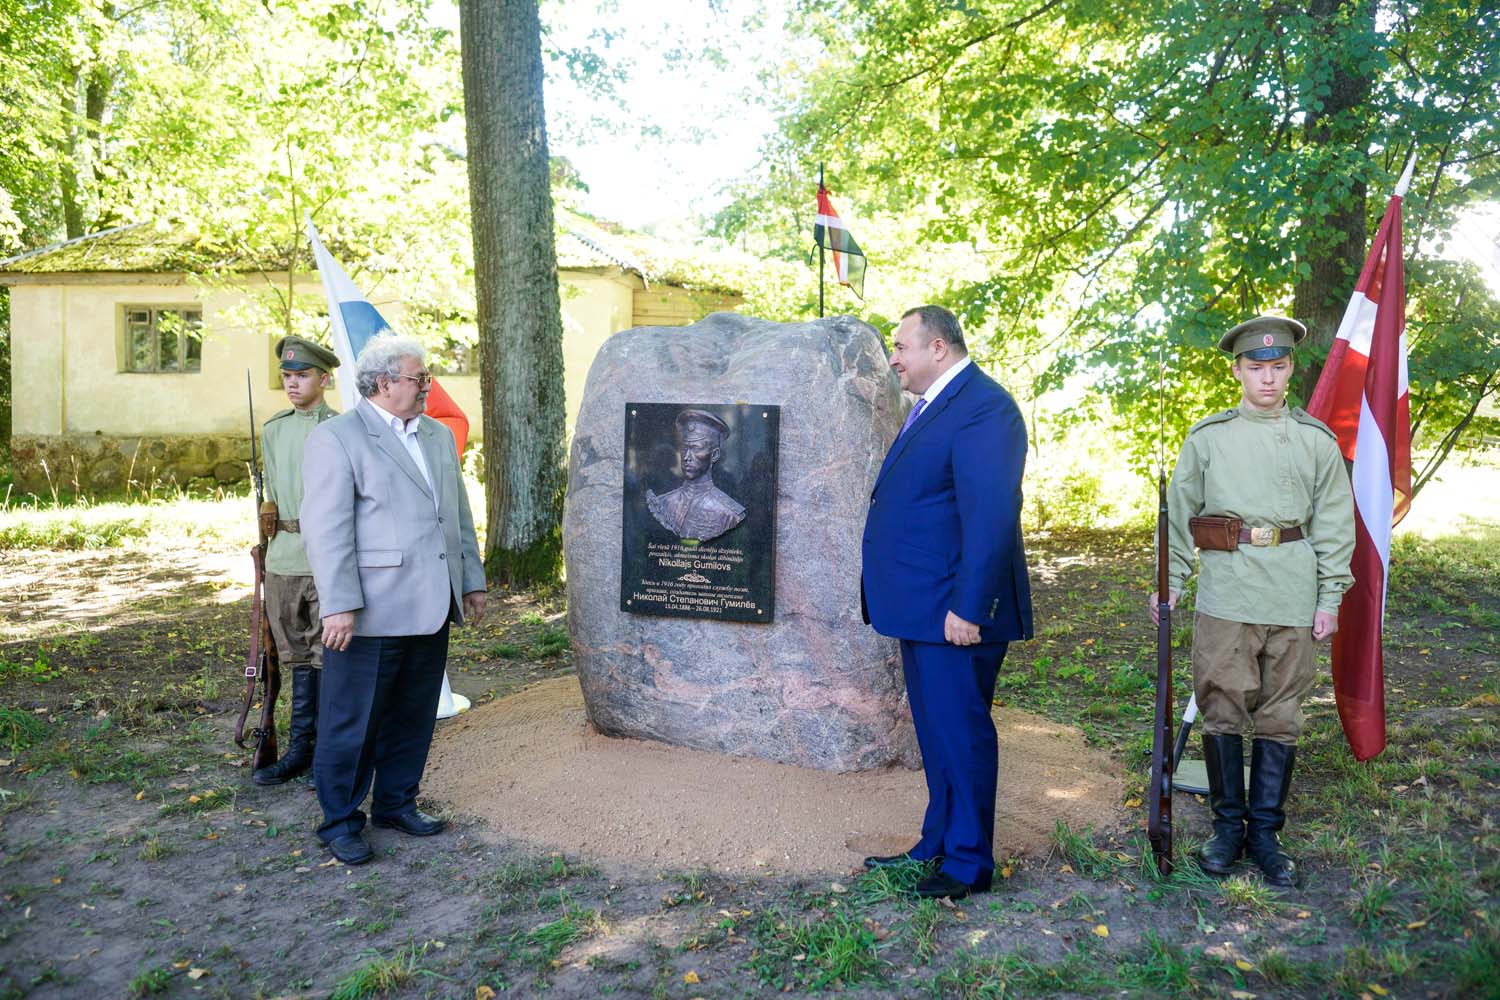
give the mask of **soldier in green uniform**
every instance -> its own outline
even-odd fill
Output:
[[[251,780],[260,785],[278,785],[307,772],[312,764],[315,743],[322,648],[320,638],[322,623],[311,568],[304,550],[298,518],[303,494],[302,464],[306,438],[318,424],[338,414],[323,400],[331,372],[340,362],[332,351],[300,337],[288,336],[276,345],[283,387],[292,406],[268,418],[263,428],[265,503],[263,521],[274,521],[265,558],[265,595],[268,622],[277,645],[280,662],[291,667],[291,707],[287,750],[275,764],[255,771]]]
[[[1316,643],[1333,636],[1343,592],[1352,584],[1350,565],[1355,539],[1352,491],[1335,436],[1323,423],[1285,402],[1294,346],[1307,335],[1301,322],[1263,315],[1233,327],[1218,343],[1234,359],[1231,371],[1243,389],[1239,407],[1204,418],[1189,431],[1169,485],[1169,606],[1173,606],[1194,569],[1194,548],[1200,554],[1192,655],[1194,688],[1200,711],[1214,832],[1198,853],[1202,868],[1213,874],[1226,875],[1247,852],[1271,885],[1298,885],[1295,861],[1282,850],[1279,841],[1303,717],[1299,706],[1316,679]],[[1253,729],[1248,797],[1243,775],[1244,735]],[[1153,594],[1150,617],[1158,618]]]

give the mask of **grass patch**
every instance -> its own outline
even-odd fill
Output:
[[[512,938],[515,957],[525,964],[541,969],[551,967],[564,948],[576,941],[607,927],[599,910],[579,907],[565,891],[558,894],[558,903],[564,911],[562,916],[523,933],[519,933]]]
[[[132,998],[143,998],[164,992],[168,987],[173,977],[173,970],[165,966],[144,970],[133,977],[127,987],[128,996]]]
[[[179,801],[165,804],[159,808],[159,815],[163,817],[178,815],[199,815],[227,807],[233,807],[237,798],[238,789],[232,786],[207,789],[201,792],[188,794]]]
[[[138,851],[138,856],[142,861],[153,862],[165,859],[175,853],[175,848],[163,841],[160,835],[152,833],[146,838]]]
[[[566,630],[555,626],[547,626],[541,631],[534,644],[534,650],[537,656],[542,657],[561,655],[569,651],[570,647],[570,640]]]
[[[1092,827],[1086,827],[1080,832],[1074,832],[1064,820],[1057,820],[1052,837],[1054,848],[1076,872],[1094,880],[1106,879],[1114,876],[1124,867],[1133,863],[1134,859],[1119,853],[1101,851],[1092,843]]]
[[[838,905],[835,900],[828,909],[806,917],[794,917],[776,909],[763,914],[754,931],[759,948],[750,960],[750,969],[760,982],[784,990],[800,988],[813,990],[844,988],[881,977],[890,966],[878,953],[880,943],[874,930],[863,922],[851,908]]]
[[[142,517],[89,516],[77,513],[59,514],[55,512],[19,516],[0,528],[0,550],[30,549],[79,550],[113,548],[146,537],[150,531],[149,519]]]
[[[28,748],[43,740],[47,735],[50,728],[46,722],[34,714],[20,709],[7,706],[0,706],[0,745],[5,745],[13,752]]]
[[[368,953],[373,956],[370,961],[339,982],[330,996],[330,1000],[367,1000],[411,984],[415,979],[419,954],[417,948],[410,948],[390,959],[383,958],[375,950]]]
[[[930,862],[918,861],[908,861],[901,864],[874,868],[861,873],[855,881],[852,893],[853,900],[861,906],[896,900],[909,900],[915,887],[929,872],[933,866]]]

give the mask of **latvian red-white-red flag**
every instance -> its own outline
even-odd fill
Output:
[[[1338,712],[1353,755],[1361,761],[1375,757],[1385,746],[1385,729],[1382,635],[1392,531],[1407,511],[1411,496],[1410,426],[1401,211],[1415,161],[1414,155],[1397,184],[1307,410],[1334,430],[1345,459],[1350,463],[1356,514],[1356,543],[1351,567],[1355,583],[1344,596],[1332,648],[1332,672]]]
[[[820,185],[817,194],[817,214],[814,230],[815,243],[832,251],[835,274],[838,281],[849,288],[862,299],[866,266],[865,256],[833,207],[828,190]]]

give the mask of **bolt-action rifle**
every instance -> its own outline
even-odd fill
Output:
[[[254,584],[251,615],[250,646],[245,668],[246,688],[234,735],[235,743],[243,749],[246,745],[245,725],[259,686],[261,695],[261,709],[258,724],[249,734],[254,743],[252,767],[257,770],[271,766],[278,758],[274,716],[281,680],[275,643],[270,631],[264,600],[265,554],[270,535],[274,533],[274,515],[268,532],[264,510],[264,491],[257,450],[250,375],[247,369],[247,395],[250,401],[251,476],[254,488],[258,540],[251,550],[254,572]]]
[[[1169,876],[1174,868],[1171,812],[1173,771],[1175,767],[1172,708],[1171,612],[1168,581],[1169,531],[1166,475],[1164,469],[1159,473],[1158,490],[1159,497],[1157,559],[1157,667],[1150,782],[1148,790],[1148,838],[1158,872],[1163,877]]]

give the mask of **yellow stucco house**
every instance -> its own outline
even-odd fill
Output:
[[[196,271],[202,256],[148,225],[109,230],[0,261],[0,285],[10,286],[13,402],[11,448],[14,480],[20,490],[75,489],[90,492],[210,478],[223,484],[245,478],[249,453],[245,372],[249,370],[257,424],[287,404],[277,384],[273,345],[286,330],[249,319],[250,284],[287,286],[287,273],[234,274],[206,283]],[[589,365],[604,340],[615,332],[641,325],[682,325],[740,304],[741,295],[721,279],[703,279],[705,259],[634,235],[612,234],[586,220],[560,211],[556,233],[564,334],[565,378],[569,428],[575,422]],[[471,417],[470,440],[482,438],[478,366],[460,349],[437,367],[444,387]],[[317,273],[297,271],[290,282],[299,301],[322,303]],[[367,288],[372,302],[398,330],[403,326],[404,305]],[[690,260],[690,274],[673,274],[672,260]],[[329,401],[340,410],[348,406],[335,387]]]

